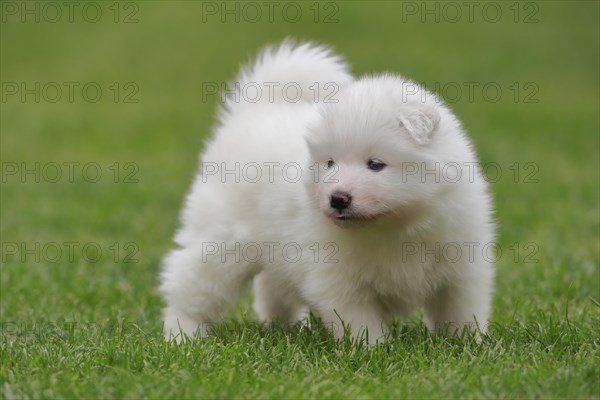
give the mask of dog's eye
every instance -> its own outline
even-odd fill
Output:
[[[335,162],[331,159],[329,159],[326,164],[327,166],[327,168],[332,168],[335,164]]]
[[[377,172],[380,171],[386,167],[386,164],[381,161],[377,159],[370,159],[369,161],[368,159],[367,165],[369,169]]]

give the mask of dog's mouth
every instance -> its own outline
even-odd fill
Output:
[[[376,219],[376,216],[372,215],[361,214],[354,212],[337,212],[329,215],[335,224],[341,227],[345,227],[362,225],[372,221]]]

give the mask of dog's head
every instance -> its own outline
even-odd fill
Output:
[[[421,209],[434,200],[439,190],[439,178],[433,169],[439,168],[439,147],[435,143],[440,131],[442,115],[439,100],[413,83],[394,76],[386,75],[361,79],[342,88],[334,102],[323,104],[319,121],[311,128],[307,139],[311,160],[308,186],[310,195],[315,198],[322,213],[342,227],[384,218],[394,218],[406,222],[419,213]]]

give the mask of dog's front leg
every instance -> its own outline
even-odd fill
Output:
[[[384,340],[389,329],[385,320],[380,306],[370,301],[366,302],[350,302],[352,303],[341,302],[332,307],[319,307],[319,312],[322,320],[325,325],[333,330],[334,337],[339,340],[343,338],[346,330],[349,331],[351,337],[355,340],[364,340],[373,345]]]

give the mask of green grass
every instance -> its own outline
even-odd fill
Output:
[[[297,23],[286,23],[277,13],[274,23],[220,22],[216,17],[203,24],[201,2],[138,2],[137,24],[112,23],[111,2],[100,4],[104,13],[100,23],[87,23],[76,13],[74,23],[22,22],[10,14],[1,24],[1,81],[18,83],[97,82],[104,92],[98,103],[85,102],[77,91],[73,103],[64,98],[55,103],[11,96],[1,102],[1,167],[68,162],[98,163],[104,173],[97,183],[86,182],[77,168],[72,184],[65,175],[60,182],[35,182],[34,177],[3,176],[1,187],[1,219],[0,388],[3,398],[323,398],[600,398],[599,151],[599,6],[597,2],[538,2],[537,23],[513,23],[510,3],[500,3],[505,16],[497,23],[486,23],[477,12],[474,22],[420,22],[418,16],[402,21],[402,2],[339,2],[338,23],[313,23],[309,3],[301,3],[306,16]],[[503,176],[491,186],[496,204],[502,254],[497,265],[497,288],[494,299],[493,328],[480,344],[468,338],[430,338],[417,318],[397,324],[392,341],[372,349],[344,342],[337,345],[324,330],[258,328],[247,297],[213,336],[196,343],[173,345],[162,341],[157,276],[162,255],[171,247],[180,207],[196,168],[198,153],[214,121],[217,98],[202,102],[202,82],[226,82],[263,44],[280,41],[287,35],[331,44],[348,59],[357,75],[381,71],[397,71],[430,87],[467,82],[496,83],[504,90],[499,102],[491,103],[477,90],[472,101],[465,95],[450,104],[468,129],[483,162],[501,165]],[[111,83],[136,83],[138,103],[112,102]],[[527,89],[514,101],[510,86],[517,82],[522,90],[528,81],[538,88],[534,103],[524,102]],[[536,184],[524,181],[528,161],[537,165]],[[86,260],[80,248],[92,242],[103,251],[96,261],[91,249]],[[137,183],[125,183],[126,163],[135,163]],[[52,243],[57,243],[63,254],[53,263]],[[40,244],[40,259],[23,251]],[[65,252],[70,241],[78,244],[72,259]],[[515,181],[511,166],[517,162],[521,173]],[[117,184],[110,167],[118,162]],[[533,260],[525,257],[535,248]]]

